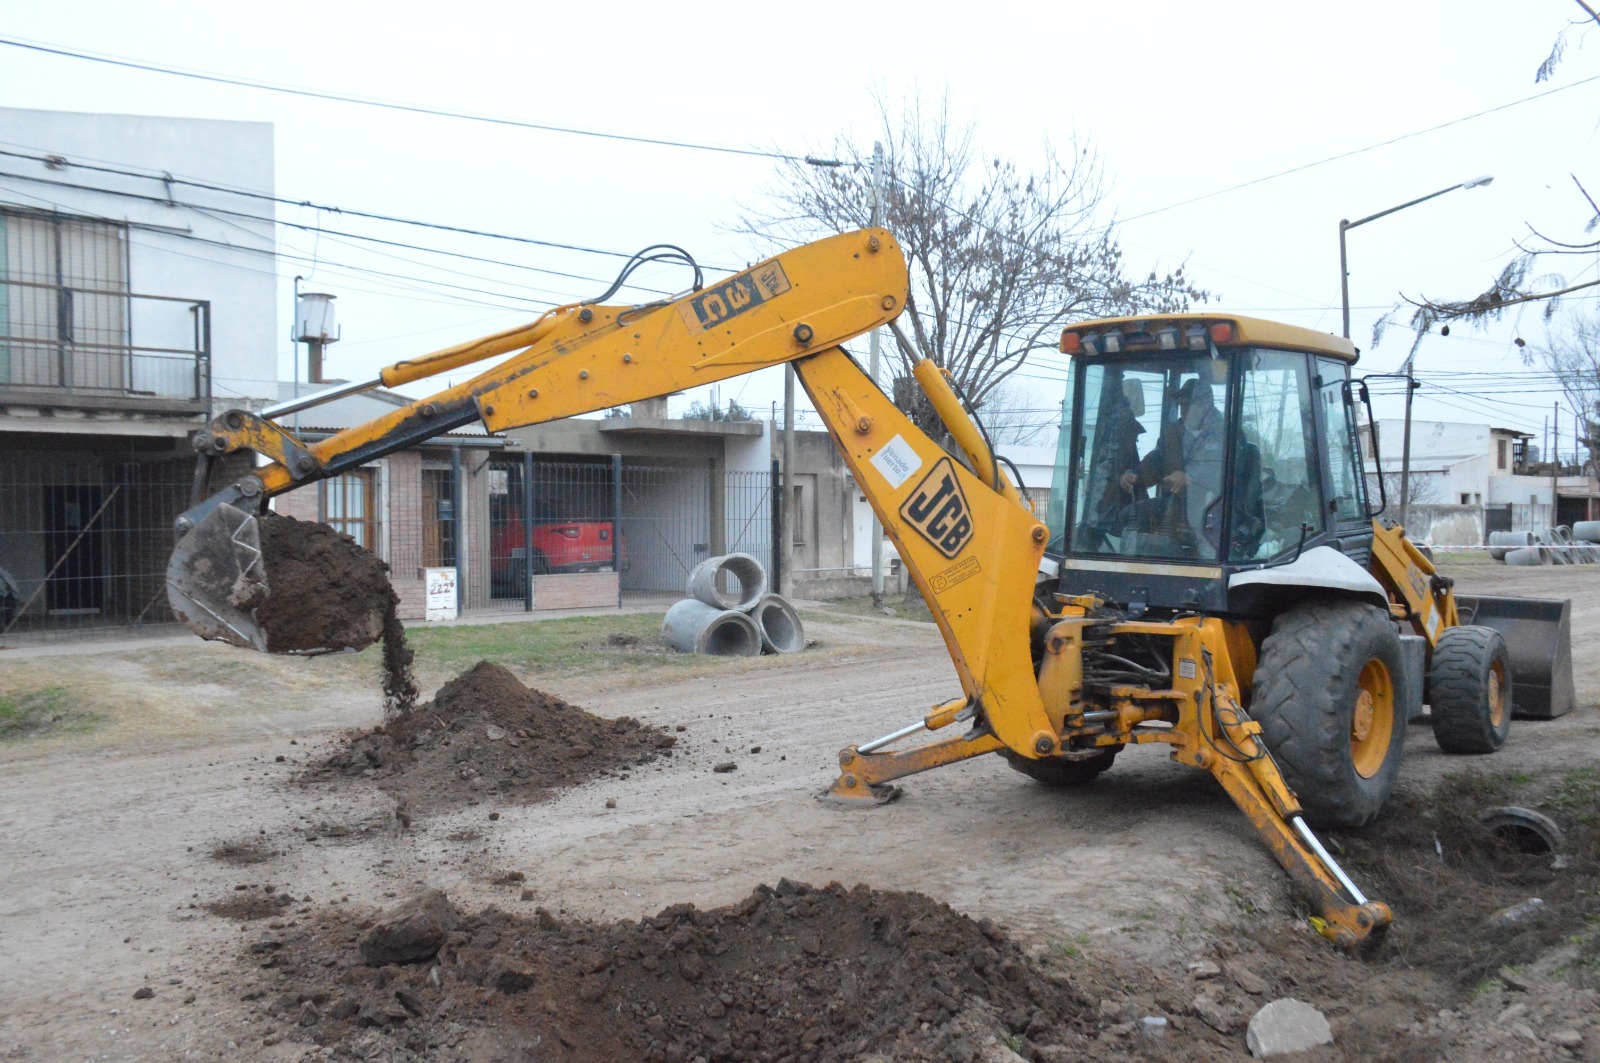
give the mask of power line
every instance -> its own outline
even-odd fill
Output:
[[[1174,203],[1122,219],[1119,224],[1141,219],[1246,188],[1389,146],[1524,104],[1600,80],[1600,74],[1565,85],[1429,127],[1288,169]]]
[[[405,242],[335,230],[212,206],[202,206],[184,201],[126,191],[109,189],[0,170],[0,178],[19,180],[72,190],[90,192],[192,210],[203,215],[217,214],[314,233],[329,234],[381,245],[450,256],[454,253]],[[560,274],[582,280],[590,279],[575,275]],[[641,288],[654,294],[667,294]],[[608,256],[612,252],[594,251]],[[567,248],[573,250],[596,250],[579,248]],[[515,267],[514,263],[498,263]],[[516,296],[497,295],[502,298]],[[554,273],[558,271],[539,270]]]
[[[159,182],[165,185],[180,185],[335,214],[548,248],[627,259],[633,256],[628,253],[475,229],[443,223],[425,221],[323,204],[181,178],[163,173],[146,173],[67,160],[67,165],[75,168]],[[59,184],[63,186],[115,195],[134,196],[139,195],[18,174],[5,173],[0,176]],[[0,149],[0,155],[46,163],[52,161],[49,155],[36,155]],[[188,206],[193,205],[175,202],[169,194],[161,196],[137,196],[150,201]],[[242,217],[276,221],[238,212],[230,212]],[[602,282],[594,278],[576,278]],[[436,251],[441,255],[453,252]]]
[[[0,45],[130,69],[258,90],[421,115],[538,131],[691,150],[801,162],[818,166],[837,166],[839,161],[772,151],[606,132],[486,115],[450,111],[438,108],[351,96],[330,92],[163,66],[122,57],[71,50],[41,42],[0,36]]]

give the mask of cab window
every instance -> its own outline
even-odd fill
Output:
[[[1356,457],[1356,437],[1353,420],[1353,405],[1347,402],[1344,385],[1348,377],[1345,364],[1335,359],[1318,358],[1320,400],[1323,404],[1328,436],[1327,444],[1331,479],[1330,507],[1339,521],[1359,521],[1365,518],[1361,479]]]
[[[1231,507],[1230,560],[1247,562],[1272,560],[1299,547],[1303,525],[1308,525],[1306,537],[1322,530],[1322,506],[1318,483],[1314,417],[1307,355],[1303,353],[1255,349],[1240,355],[1240,441],[1236,453]]]

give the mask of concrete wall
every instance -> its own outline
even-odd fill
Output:
[[[244,122],[0,108],[0,126],[12,150],[63,156],[69,165],[56,171],[28,159],[8,159],[6,170],[31,177],[96,187],[99,191],[68,189],[16,178],[0,178],[0,201],[27,209],[48,209],[158,228],[131,228],[129,235],[129,286],[134,293],[210,300],[212,309],[213,379],[218,402],[231,406],[247,399],[270,400],[276,396],[278,328],[273,224],[168,205],[166,186],[158,179],[101,173],[72,167],[75,160],[160,176],[165,171],[196,180],[272,194],[274,190],[274,135],[271,123]],[[188,316],[147,306],[133,323],[136,345],[188,348],[194,339]],[[172,186],[173,200],[273,218],[274,204],[183,186]],[[112,194],[121,192],[164,202]]]
[[[1411,504],[1405,531],[1410,538],[1440,546],[1477,546],[1486,542],[1483,507],[1470,505]]]
[[[857,509],[859,491],[852,476],[827,431],[795,431],[795,484],[799,496],[794,525],[797,544],[795,564],[797,578],[853,573],[856,562],[855,538],[859,515]],[[781,458],[782,442],[780,433],[774,437],[774,452]]]

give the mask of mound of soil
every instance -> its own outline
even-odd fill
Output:
[[[761,887],[737,905],[706,911],[678,904],[650,918],[606,924],[561,920],[542,910],[531,920],[492,909],[469,916],[441,910],[437,893],[373,924],[334,910],[249,946],[253,958],[270,953],[272,986],[261,995],[263,1022],[280,1026],[283,1036],[335,1048],[335,1054],[402,1060],[545,1060],[578,1063],[723,1061],[950,1060],[972,1063],[997,1036],[1035,1057],[1079,1058],[1091,1035],[1093,1008],[1066,978],[1043,971],[992,923],[975,921],[922,895],[829,885],[822,889],[780,880],[776,888]],[[413,963],[373,966],[368,957],[408,926],[426,954]]]
[[[274,886],[240,885],[226,897],[204,904],[205,910],[222,917],[242,921],[250,921],[279,916],[295,902],[287,892],[278,892]]]
[[[384,691],[387,713],[408,711],[415,703],[417,689],[410,670],[413,657],[397,615],[398,599],[388,579],[388,565],[353,540],[327,525],[266,512],[258,520],[269,597],[255,612],[256,623],[266,635],[268,653],[323,652],[346,649],[361,650],[381,638],[384,642]]]
[[[433,700],[353,738],[315,770],[312,777],[374,777],[399,798],[402,810],[426,811],[457,806],[493,797],[520,802],[537,801],[553,789],[573,786],[614,771],[622,771],[671,752],[676,736],[626,717],[609,720],[593,715],[554,696],[526,686],[505,668],[484,661],[442,686]]]

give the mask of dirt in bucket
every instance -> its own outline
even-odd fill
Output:
[[[482,661],[440,688],[433,700],[345,741],[307,779],[374,777],[410,811],[438,810],[495,798],[524,803],[539,800],[554,789],[573,786],[605,774],[623,772],[671,752],[676,736],[628,717],[603,719],[548,693],[527,687],[504,667]]]
[[[255,612],[256,623],[266,635],[268,653],[310,653],[365,648],[381,638],[384,642],[382,684],[385,696],[386,716],[407,711],[416,703],[417,689],[411,673],[412,658],[397,613],[398,599],[388,579],[388,566],[349,536],[319,522],[305,521],[269,512],[258,520],[269,597]]]
[[[494,909],[462,915],[436,890],[371,919],[330,909],[249,946],[252,958],[270,955],[259,1020],[289,1039],[334,1049],[334,1054],[402,1060],[544,1060],[577,1063],[725,1061],[978,1061],[997,1040],[1036,1059],[1045,1045],[1060,1059],[1079,1058],[1092,1046],[1094,1005],[1066,977],[1030,960],[999,926],[967,917],[921,894],[829,885],[821,889],[781,880],[732,906],[707,910],[680,903],[647,918],[608,924],[562,919],[540,909],[531,919]]]

